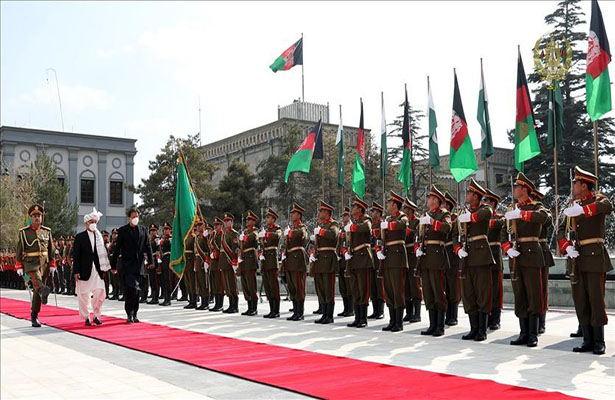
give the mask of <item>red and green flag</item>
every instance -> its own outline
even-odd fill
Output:
[[[451,128],[450,159],[450,169],[451,173],[457,182],[460,182],[477,170],[476,158],[469,133],[461,99],[456,72],[454,72],[454,94],[452,115]]]
[[[515,168],[522,172],[524,167],[522,163],[540,154],[540,149],[535,128],[535,121],[527,82],[521,55],[519,49],[518,58],[517,87],[516,92],[516,113],[515,136]]]
[[[357,146],[352,179],[352,191],[361,199],[363,199],[365,192],[365,140],[364,127],[363,104],[361,99],[360,110],[360,121],[357,136]]]
[[[322,123],[320,119],[317,124],[313,128],[300,145],[293,156],[291,158],[288,163],[285,175],[285,183],[288,183],[289,175],[293,172],[300,172],[309,173],[312,159],[316,155],[320,154],[320,158],[322,158],[323,151],[322,146],[322,140],[321,136],[322,130]]]
[[[586,103],[587,111],[592,121],[596,121],[604,114],[612,110],[610,81],[608,67],[611,60],[611,56],[609,44],[601,12],[597,0],[592,0],[592,11],[590,24],[589,43],[587,54],[586,85]]]
[[[186,264],[184,249],[185,251],[185,242],[192,232],[197,216],[197,199],[192,189],[192,187],[183,156],[180,154],[178,162],[175,201],[175,213],[173,223],[173,234],[171,242],[170,267],[175,274],[181,278]]]
[[[288,70],[297,65],[303,65],[303,37],[295,43],[281,54],[270,66],[271,69],[274,73],[281,70]]]
[[[411,142],[409,114],[409,105],[407,93],[407,87],[405,90],[405,97],[403,109],[404,114],[403,117],[402,131],[403,153],[400,169],[398,173],[398,179],[403,185],[403,195],[407,194],[412,183],[411,164],[412,160],[411,147]]]

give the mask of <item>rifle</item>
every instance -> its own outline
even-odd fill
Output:
[[[420,225],[419,230],[419,239],[420,243],[419,248],[423,253],[424,255],[425,247],[425,235],[426,225]],[[421,277],[421,265],[422,255],[421,257],[417,257],[417,261],[414,274],[414,277],[419,278]],[[424,215],[428,215],[427,210]]]
[[[513,245],[513,249],[517,250],[518,246],[517,241],[517,219],[511,221],[507,219],[507,228],[509,240]],[[513,258],[509,257],[509,265],[510,275],[511,281],[517,281],[516,266],[516,257]],[[512,173],[510,177],[511,191],[511,195],[512,201],[507,210],[510,211],[514,209],[514,187]]]
[[[461,223],[459,220],[459,215],[468,211],[465,206],[458,206],[457,215],[458,213],[457,221],[458,233],[460,237],[460,240],[462,244],[462,249],[467,252],[467,232],[468,226],[467,228],[468,223]],[[467,257],[463,258],[459,259],[459,264],[458,268],[460,279],[466,279],[465,266]]]
[[[578,251],[577,235],[576,226],[576,217],[566,217],[566,231],[567,239],[571,242],[574,249]],[[577,266],[576,259],[569,257],[570,263],[570,272],[569,276],[571,284],[578,284],[577,273]],[[573,195],[573,171],[574,170],[570,169],[570,183],[571,189],[570,200],[570,204],[574,204]]]

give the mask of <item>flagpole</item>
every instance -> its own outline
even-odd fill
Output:
[[[593,124],[594,146],[594,164],[595,174],[597,178],[599,177],[598,172],[599,159],[598,146],[598,134],[597,127],[598,121],[594,121]],[[598,180],[596,183],[596,191],[598,191]]]
[[[432,185],[433,177],[431,165],[429,167],[429,186],[431,187]]]
[[[487,157],[485,157],[484,164],[484,169],[485,183],[487,188],[489,188],[489,180],[488,165],[488,161]],[[485,88],[483,70],[483,59],[484,58],[480,57],[481,75],[481,87],[483,91],[483,102],[484,100],[484,94],[486,90]],[[490,122],[485,119],[485,124],[489,123]],[[482,147],[482,142],[481,145]]]
[[[345,177],[345,173],[342,175],[341,196],[341,210],[339,211],[343,212],[344,204],[344,193]],[[340,103],[339,107],[340,113],[340,124],[342,124],[342,106]],[[343,124],[342,126],[342,130],[341,133],[343,137]],[[339,172],[340,167],[338,164],[338,174]],[[343,158],[343,162],[345,163],[345,158]],[[343,146],[342,147],[342,152],[344,152]],[[345,172],[345,165],[343,171]],[[342,139],[342,143],[343,145],[343,140]]]
[[[489,181],[488,164],[488,159],[485,159],[484,164],[484,165],[485,183],[487,188],[489,188]]]
[[[552,91],[551,102],[550,107],[552,108],[553,120],[553,135],[554,145],[553,149],[554,157],[554,187],[555,193],[554,212],[554,221],[559,221],[559,196],[558,173],[558,157],[557,126],[557,116],[555,98],[555,93],[556,89],[554,85]],[[561,256],[559,246],[556,246],[556,256]],[[559,85],[559,82],[555,81],[553,82]]]
[[[386,159],[384,159],[384,149],[381,148],[381,166],[382,188],[382,205],[385,206],[385,173],[384,173],[386,166]],[[381,92],[381,110],[384,110],[384,101],[383,92]],[[385,133],[386,131],[386,124],[385,126]],[[381,136],[382,134],[384,132],[381,132]]]
[[[301,33],[302,47],[302,65],[301,63],[302,69],[302,73],[301,77],[302,81],[302,103],[306,103],[305,102],[304,87],[304,61],[303,57],[304,51],[303,33]],[[303,104],[302,105],[302,110],[303,108]]]

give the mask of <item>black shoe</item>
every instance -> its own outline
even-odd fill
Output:
[[[605,354],[606,347],[604,337],[604,326],[596,327],[592,327],[594,343],[593,354],[598,355]]]
[[[529,323],[529,318],[519,318],[520,332],[520,333],[517,339],[511,341],[510,344],[513,345],[524,345],[528,343]]]
[[[301,301],[297,301],[297,305],[299,309],[297,314],[296,317],[295,321],[299,321],[304,320],[304,300],[299,300]]]
[[[367,319],[367,314],[368,306],[366,303],[365,305],[361,305],[359,308],[360,314],[359,322],[356,327],[359,328],[363,328],[368,326]]]
[[[449,326],[454,326],[458,325],[458,303],[451,303],[453,304],[449,304],[447,311],[449,316],[448,320],[449,321],[445,324]]]
[[[298,310],[297,302],[296,301],[292,301],[293,306],[292,309],[293,314],[289,317],[285,318],[287,319],[285,320],[294,321]]]
[[[437,321],[436,323],[437,311],[435,310],[428,310],[429,320],[430,325],[429,326],[427,330],[423,331],[420,332],[421,335],[432,335],[436,328]]]
[[[411,323],[420,322],[421,320],[421,300],[419,299],[414,299],[412,300],[414,309],[413,318],[411,318],[409,322]]]
[[[127,317],[126,322],[128,323],[132,323],[134,322],[133,317],[130,313]]]
[[[195,309],[197,310],[208,310],[209,308],[208,302],[203,300],[200,306]]]
[[[31,326],[34,327],[41,327],[41,325],[37,318],[37,315],[33,314],[31,314]]]
[[[487,330],[488,314],[479,312],[478,315],[478,330],[476,335],[474,339],[476,341],[483,341],[487,339]]]
[[[151,300],[146,303],[148,304],[157,304],[158,302],[158,298],[152,298]]]
[[[490,316],[489,329],[492,330],[497,330],[501,328],[500,323],[501,309],[497,308],[493,308]]]
[[[333,303],[328,303],[324,305],[325,318],[322,323],[323,324],[329,324],[334,322],[333,316],[334,314],[334,308],[335,304]]]
[[[592,327],[589,325],[583,326],[581,328],[583,336],[583,341],[581,347],[573,347],[573,352],[588,352],[593,351],[594,347],[594,339]]]
[[[414,314],[414,310],[413,303],[412,299],[410,299],[406,301],[406,305],[405,308],[406,314],[404,318],[403,319],[404,322],[410,322],[412,318],[413,320]]]
[[[545,333],[546,331],[546,313],[539,315],[539,320],[538,333],[539,335]]]
[[[470,325],[470,332],[465,335],[462,336],[462,340],[473,340],[475,339],[477,335],[479,322],[479,318],[478,313],[468,314]]]
[[[381,329],[383,330],[381,331],[392,331],[393,327],[394,327],[396,322],[395,320],[396,316],[395,309],[391,308],[393,307],[388,307],[389,309],[389,319],[390,317],[389,324]]]
[[[247,304],[248,308],[247,307],[246,311],[242,312],[241,315],[245,316],[250,315],[250,313],[252,309],[252,302],[251,300],[247,300]]]
[[[347,327],[357,327],[357,324],[358,326],[360,316],[359,305],[354,305],[354,316],[355,318],[353,322],[348,324],[347,323]]]
[[[348,311],[349,306],[348,303],[348,298],[346,297],[342,297],[343,306],[343,310],[341,312],[336,315],[339,317],[344,317],[345,315]]]
[[[182,308],[186,309],[196,309],[196,303],[190,302],[185,306]]]
[[[321,318],[318,319],[313,322],[319,324],[323,322],[323,321],[326,317],[326,313],[324,310],[325,308],[323,304],[319,304],[319,306],[318,310],[313,312],[313,314],[322,314]]]
[[[86,318],[85,322],[85,326],[91,326],[91,322],[90,322],[89,318]]]
[[[527,347],[536,347],[538,342],[538,334],[539,316],[537,315],[532,315],[529,319],[529,327]]]
[[[344,317],[351,317],[355,315],[355,309],[353,303],[353,298],[351,297],[347,297],[347,309],[344,310]]]
[[[312,312],[312,314],[319,315],[324,314],[323,306],[324,305],[319,303],[319,305],[318,309]]]
[[[445,311],[442,311],[438,310],[437,313],[436,322],[437,320],[436,328],[433,333],[432,336],[437,337],[444,335],[444,327]]]
[[[583,337],[583,333],[581,325],[578,325],[578,328],[576,332],[574,332],[570,333],[570,337]]]
[[[271,318],[271,316],[273,312],[274,306],[273,304],[274,300],[268,299],[269,307],[270,308],[270,312],[264,315],[263,314],[263,318]]]
[[[403,331],[403,317],[404,307],[399,307],[395,309],[394,308],[394,312],[395,322],[393,327],[390,332],[396,332]]]
[[[251,309],[248,310],[248,312],[247,316],[256,316],[258,313],[257,309],[258,305],[258,300],[252,300],[251,303],[252,304]]]
[[[102,323],[98,317],[95,317],[93,321],[95,324],[99,326],[103,324]]]
[[[138,323],[140,322],[138,318],[137,319],[137,314],[135,311],[133,314],[133,319],[132,317],[133,323]]]
[[[163,303],[159,303],[160,306],[169,306],[171,305],[171,301],[169,300],[164,300],[164,302]]]
[[[278,318],[280,317],[280,313],[279,309],[280,305],[280,301],[279,299],[275,299],[271,302],[273,302],[273,310],[271,314],[270,318]]]

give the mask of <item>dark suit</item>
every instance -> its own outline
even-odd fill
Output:
[[[103,279],[103,274],[100,268],[98,255],[95,243],[94,244],[94,251],[92,251],[92,245],[87,231],[83,231],[75,236],[73,251],[73,274],[79,274],[79,280],[86,281],[90,279],[92,269],[91,267],[93,262],[97,272],[101,279]],[[96,240],[96,235],[94,235],[94,240]]]
[[[135,227],[131,227],[129,223],[119,228],[115,251],[111,260],[111,268],[116,271],[118,257],[121,255],[122,259],[122,275],[125,292],[125,308],[126,312],[129,317],[135,317],[139,307],[138,295],[141,288],[139,284],[140,277],[144,275],[144,258],[147,254],[149,264],[153,264],[153,258],[152,251],[146,228],[140,224]]]

